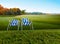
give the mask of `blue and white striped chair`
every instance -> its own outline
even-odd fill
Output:
[[[15,19],[14,19],[10,21],[9,22],[7,29],[8,30],[10,26],[18,26],[18,31],[19,29],[19,21]]]
[[[27,19],[29,18],[23,18],[22,20],[22,24],[26,26],[30,25],[32,23]]]
[[[18,20],[14,20],[16,19],[12,20],[10,23],[10,26],[17,26],[18,24]]]
[[[31,21],[27,18],[22,18],[21,27],[21,31],[23,29],[23,25],[26,26],[30,26],[31,28],[31,25],[33,30],[33,26]]]

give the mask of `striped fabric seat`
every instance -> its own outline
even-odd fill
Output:
[[[31,22],[27,19],[29,18],[23,18],[22,21],[23,25],[25,25],[26,26],[31,24]]]
[[[16,19],[12,20],[10,23],[10,26],[17,26],[18,24],[18,20],[14,20]]]

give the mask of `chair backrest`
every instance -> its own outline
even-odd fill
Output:
[[[22,18],[22,22],[24,26],[25,25],[26,26],[31,24],[31,23],[28,18]]]
[[[14,19],[10,22],[10,26],[17,26],[18,24],[18,20]]]

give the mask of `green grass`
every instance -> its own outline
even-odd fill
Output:
[[[60,44],[60,30],[24,30],[22,31],[0,31],[0,44]]]
[[[60,44],[60,15],[20,15],[18,16],[0,16],[0,44]],[[7,27],[9,23],[9,20],[16,19],[21,20],[21,18],[28,18],[33,22],[34,30],[30,30],[28,29],[27,31],[25,27],[25,30],[24,30],[16,31],[18,30],[17,29],[13,27],[14,29],[14,30],[12,29],[8,30],[10,31],[6,31]],[[1,30],[2,30],[2,31],[1,32]],[[4,30],[5,30],[5,31],[4,32]],[[15,30],[15,29],[16,29],[16,30]]]
[[[16,16],[0,16],[0,30],[6,30],[7,26],[8,26],[9,20],[16,19],[21,20],[21,18],[29,18],[33,23],[34,29],[60,29],[60,16],[58,15],[20,15]]]

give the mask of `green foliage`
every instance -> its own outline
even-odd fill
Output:
[[[58,30],[24,30],[22,31],[0,31],[0,44],[60,44],[60,30],[56,31]]]
[[[21,10],[18,8],[10,8],[11,13],[15,15],[21,15]]]
[[[21,10],[21,14],[25,14],[26,13],[25,10]]]

